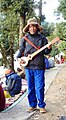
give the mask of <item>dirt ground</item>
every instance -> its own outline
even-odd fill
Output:
[[[58,73],[55,78],[55,79],[50,86],[45,96],[46,100],[46,107],[47,113],[43,114],[39,113],[39,111],[37,111],[33,114],[35,115],[33,115],[27,120],[60,120],[58,119],[62,116],[66,116],[66,65],[63,67],[62,68]]]

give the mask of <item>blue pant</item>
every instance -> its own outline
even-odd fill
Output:
[[[28,82],[28,99],[30,107],[36,107],[37,105],[41,108],[44,108],[46,104],[44,101],[44,94],[45,80],[44,75],[45,71],[43,70],[35,70],[29,69],[25,69],[26,79]]]

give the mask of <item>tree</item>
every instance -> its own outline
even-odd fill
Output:
[[[56,44],[55,43],[52,47],[52,52],[51,50],[50,56],[54,57],[55,59],[55,55],[56,55],[60,52]]]
[[[66,56],[66,42],[65,41],[61,41],[63,42],[59,45],[59,50],[62,51]]]
[[[16,18],[17,18],[15,12],[14,14],[12,10],[11,12],[10,8],[9,10],[6,11],[8,12],[4,11],[0,11],[2,12],[1,15],[3,14],[3,18],[1,20],[1,40],[0,38],[1,43],[1,47],[0,48],[1,48],[1,52],[3,57],[3,62],[7,68],[11,63],[12,69],[14,69],[14,62],[13,64],[14,59],[13,56],[14,52],[13,48],[15,45],[16,36],[15,38],[16,35],[18,39],[17,31],[18,33],[18,26],[16,30],[16,22],[18,25],[18,22]],[[10,57],[10,62],[7,58],[7,55],[11,56]]]
[[[60,38],[61,39],[63,40],[60,45],[59,48],[59,50],[64,52],[66,55],[66,21],[58,24],[56,24],[55,34],[57,34]],[[62,15],[65,21],[66,19],[66,0],[58,0],[59,2],[60,3],[58,9],[57,7],[57,12],[61,14],[62,14]]]
[[[62,39],[64,41],[66,41],[66,24],[65,26],[66,23],[64,22],[60,23],[56,23],[55,29],[54,30],[54,34],[55,36],[59,36],[61,40]]]
[[[62,13],[63,18],[66,20],[66,0],[58,0],[59,2],[60,3],[58,9],[57,7],[57,12]]]
[[[1,21],[0,25],[1,27],[1,36],[0,34],[1,38],[0,40],[1,42],[1,48],[0,46],[1,51],[4,61],[6,61],[4,60],[8,61],[7,59],[7,55],[10,55],[10,61],[11,59],[10,63],[12,67],[13,70],[14,68],[14,62],[13,64],[14,60],[14,56],[13,58],[14,51],[17,47],[18,41],[18,36],[20,39],[22,36],[22,29],[24,24],[25,26],[25,20],[30,16],[28,15],[32,15],[34,6],[33,5],[33,0],[15,0],[17,1],[11,0],[0,0],[1,5],[0,6],[0,15],[1,13],[0,17],[2,18]],[[21,33],[19,33],[19,25],[20,25],[20,29]],[[2,52],[2,48],[4,48],[4,53]],[[7,66],[8,62],[7,64],[5,62],[6,67]],[[5,58],[4,56],[5,53]],[[20,21],[20,24],[19,23]],[[19,36],[20,34],[20,37]]]

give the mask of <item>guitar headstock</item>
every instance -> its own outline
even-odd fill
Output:
[[[55,38],[51,41],[51,44],[53,44],[61,40],[59,39],[61,38],[57,37]]]

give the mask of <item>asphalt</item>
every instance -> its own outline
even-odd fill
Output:
[[[27,91],[22,98],[19,102],[20,103],[18,103],[10,109],[7,110],[3,112],[0,112],[0,120],[6,120],[4,119],[9,120],[27,120],[30,116],[34,114],[35,111],[31,113],[27,113],[28,104],[27,97]],[[56,64],[55,67],[48,70],[46,70],[45,75],[45,95],[46,93],[53,81],[57,75],[57,73],[58,73],[60,69],[63,69],[61,68],[65,65],[63,64]],[[45,99],[46,101],[46,98]]]

